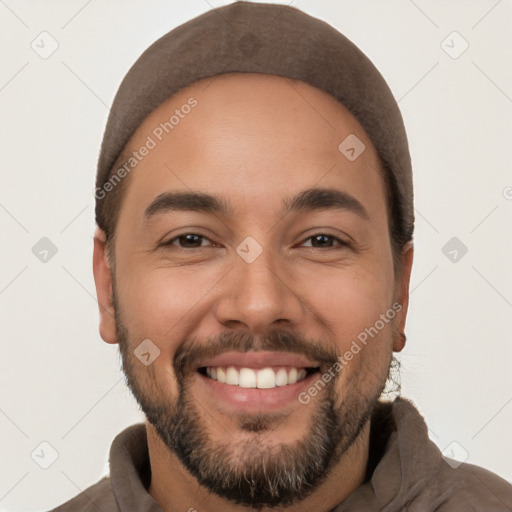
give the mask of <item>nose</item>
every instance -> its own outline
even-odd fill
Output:
[[[270,250],[263,250],[261,254],[253,261],[249,263],[237,255],[233,270],[228,275],[221,294],[216,303],[215,314],[219,323],[230,328],[248,330],[254,334],[260,335],[272,328],[285,323],[292,327],[297,325],[304,313],[304,309],[298,289],[298,283],[291,282],[291,272],[273,256]]]

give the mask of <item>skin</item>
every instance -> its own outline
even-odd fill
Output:
[[[115,239],[115,285],[118,303],[131,345],[126,358],[142,340],[149,338],[160,348],[160,356],[147,368],[131,356],[133,377],[156,403],[174,403],[179,391],[172,360],[178,348],[191,339],[203,340],[231,331],[259,336],[277,327],[318,341],[325,350],[343,354],[364,329],[374,324],[396,301],[402,305],[392,324],[386,326],[349,362],[331,386],[338,405],[346,398],[374,400],[385,384],[392,352],[402,351],[405,341],[395,333],[404,332],[414,247],[409,242],[402,251],[403,272],[394,274],[384,183],[379,171],[376,150],[359,122],[333,97],[304,83],[275,76],[233,73],[194,83],[164,102],[141,124],[128,145],[138,149],[156,126],[194,95],[199,104],[133,169],[121,208]],[[305,406],[295,400],[286,406],[264,437],[241,429],[238,412],[211,399],[195,374],[190,376],[190,396],[201,406],[199,418],[215,445],[239,443],[241,459],[244,445],[258,439],[260,450],[293,445],[305,437],[326,394],[322,391]],[[151,423],[146,421],[152,476],[149,492],[165,512],[189,510],[239,511],[248,509],[204,489],[162,440]],[[324,481],[302,501],[276,510],[331,510],[363,483],[368,456],[369,426],[367,422],[352,445],[342,453]],[[163,191],[192,190],[222,195],[236,210],[232,218],[194,212],[166,212],[145,225],[142,212]],[[330,210],[280,215],[282,199],[313,186],[340,189],[353,195],[369,213],[367,221],[350,211]],[[113,281],[105,249],[105,234],[98,228],[94,239],[94,273],[100,312],[100,335],[106,343],[119,343],[112,300]],[[367,148],[353,163],[340,153],[337,146],[350,134],[356,134]],[[264,251],[249,265],[235,250],[247,236],[255,238]],[[182,247],[175,241],[172,249],[158,244],[190,232],[204,236],[202,250]],[[350,246],[313,247],[312,235],[329,234],[349,242]]]

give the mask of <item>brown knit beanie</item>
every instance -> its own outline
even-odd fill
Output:
[[[384,167],[393,197],[394,217],[399,220],[396,229],[403,244],[412,237],[414,222],[412,173],[407,139],[402,117],[397,104],[386,82],[371,61],[350,41],[330,25],[293,7],[276,4],[239,1],[207,12],[181,25],[164,35],[144,51],[125,76],[118,90],[109,115],[99,157],[96,182],[97,190],[103,187],[113,170],[113,166],[129,139],[147,116],[174,93],[200,79],[230,72],[266,73],[301,80],[334,96],[358,119],[372,141]],[[96,196],[96,222],[104,229],[103,209],[104,199]]]

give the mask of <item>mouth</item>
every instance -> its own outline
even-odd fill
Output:
[[[212,399],[212,404],[227,406],[229,411],[237,411],[254,412],[263,410],[270,411],[278,411],[298,401],[298,395],[320,375],[320,364],[298,355],[287,353],[253,351],[244,353],[234,352],[229,352],[201,362],[196,368],[196,373],[199,378],[198,383],[201,387]]]

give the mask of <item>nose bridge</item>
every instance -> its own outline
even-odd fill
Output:
[[[217,310],[218,321],[224,324],[243,324],[253,332],[263,332],[278,320],[296,323],[300,317],[301,309],[300,301],[284,273],[280,271],[282,267],[278,256],[273,251],[271,247],[262,247],[253,237],[247,237],[236,249],[233,272],[230,273],[228,290],[219,299]]]

